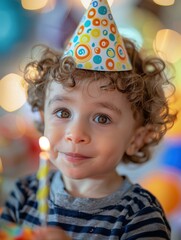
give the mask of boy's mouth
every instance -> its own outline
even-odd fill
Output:
[[[77,153],[69,152],[65,152],[64,154],[67,160],[72,162],[84,160],[91,158],[90,157]]]

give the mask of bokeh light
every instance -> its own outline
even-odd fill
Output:
[[[179,98],[181,95],[181,59],[174,64],[176,74],[175,77],[174,82],[176,85],[178,91],[180,91]],[[180,110],[181,108],[181,103],[180,105]]]
[[[175,2],[175,0],[153,0],[153,2],[159,5],[165,6],[169,6],[174,4]]]
[[[26,95],[25,90],[22,85],[22,81],[23,81],[22,77],[16,74],[12,73],[5,76],[5,77],[1,79],[0,84],[0,106],[6,110],[6,111],[11,112],[16,110],[22,107],[26,101]]]
[[[136,8],[132,11],[131,18],[132,24],[137,31],[139,32],[142,37],[143,41],[143,48],[150,49],[152,49],[153,41],[157,32],[162,28],[163,28],[163,25],[157,16],[149,11],[142,9]],[[135,20],[136,18],[136,22]]]
[[[153,45],[153,46],[155,53],[159,55],[159,57],[160,57],[169,62],[173,63],[177,61],[181,58],[181,35],[175,31],[174,31],[170,29],[163,29],[159,31],[158,31],[155,38]]]
[[[161,157],[162,157],[162,165],[165,166],[169,167],[171,171],[177,171],[181,176],[181,160],[180,162],[181,156],[181,139],[167,139],[165,142],[165,147]]]
[[[21,0],[22,5],[24,9],[31,10],[37,10],[43,8],[47,5],[48,1],[49,0],[37,0],[39,1],[35,0],[30,0],[32,1],[28,0]]]
[[[20,115],[18,115],[14,113],[8,113],[6,114],[0,118],[0,126],[1,138],[6,137],[9,139],[17,139],[23,137],[23,136],[27,130],[26,128],[26,124],[27,125],[24,117]],[[13,125],[12,123],[13,121]],[[2,144],[2,140],[1,143]],[[2,145],[0,146],[2,147]]]
[[[179,206],[181,202],[181,196],[180,179],[178,175],[177,174],[165,171],[160,171],[156,172],[154,171],[146,176],[141,183],[141,185],[151,192],[154,196],[156,196],[165,211],[166,214],[169,215],[176,211]]]
[[[169,138],[173,138],[171,139],[176,138],[176,139],[180,138],[181,140],[181,89],[178,89],[176,92],[173,100],[170,104],[170,106],[171,110],[176,111],[178,112],[177,119],[173,127],[166,133],[166,137]]]

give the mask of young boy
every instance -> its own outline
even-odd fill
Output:
[[[170,126],[174,123],[176,115],[170,113],[166,96],[163,91],[164,87],[171,84],[164,73],[165,65],[161,59],[155,58],[142,58],[132,42],[119,36],[106,1],[92,1],[86,16],[81,22],[68,47],[64,53],[57,53],[45,47],[39,60],[35,60],[25,67],[25,79],[28,84],[28,100],[32,107],[33,111],[37,110],[41,113],[42,121],[39,128],[49,140],[51,145],[50,154],[50,160],[58,170],[49,173],[50,193],[48,201],[49,209],[47,221],[47,227],[39,227],[41,223],[38,212],[36,196],[38,188],[38,181],[35,175],[24,178],[17,182],[16,186],[8,200],[1,216],[5,221],[28,226],[34,229],[34,239],[44,240],[49,239],[55,240],[66,239],[127,239],[131,240],[142,239],[170,239],[170,228],[162,208],[155,197],[139,185],[131,183],[127,176],[123,176],[117,172],[116,168],[120,162],[140,164],[150,160],[150,147],[158,144]],[[100,32],[98,25],[102,25],[104,38],[100,40],[96,39]],[[99,45],[90,41],[89,37],[93,37],[93,41],[98,40]],[[86,29],[91,25],[97,27],[88,31]],[[97,17],[96,13],[102,15]],[[107,21],[111,21],[110,25]]]

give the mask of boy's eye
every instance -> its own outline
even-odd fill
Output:
[[[70,111],[67,109],[60,109],[56,111],[55,114],[58,118],[69,118],[71,115]]]
[[[109,117],[105,115],[101,114],[99,115],[97,115],[94,119],[95,122],[102,124],[109,124],[111,121]]]

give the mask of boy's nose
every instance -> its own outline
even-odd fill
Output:
[[[86,144],[90,142],[90,136],[88,132],[88,131],[89,130],[84,128],[86,127],[80,124],[76,125],[75,123],[73,126],[71,126],[65,135],[65,137],[66,141],[73,142],[71,143],[77,144],[82,143]]]
[[[66,135],[66,140],[68,141],[76,144],[81,143],[88,143],[89,142],[89,138],[86,136],[76,136],[71,133],[70,133]]]

